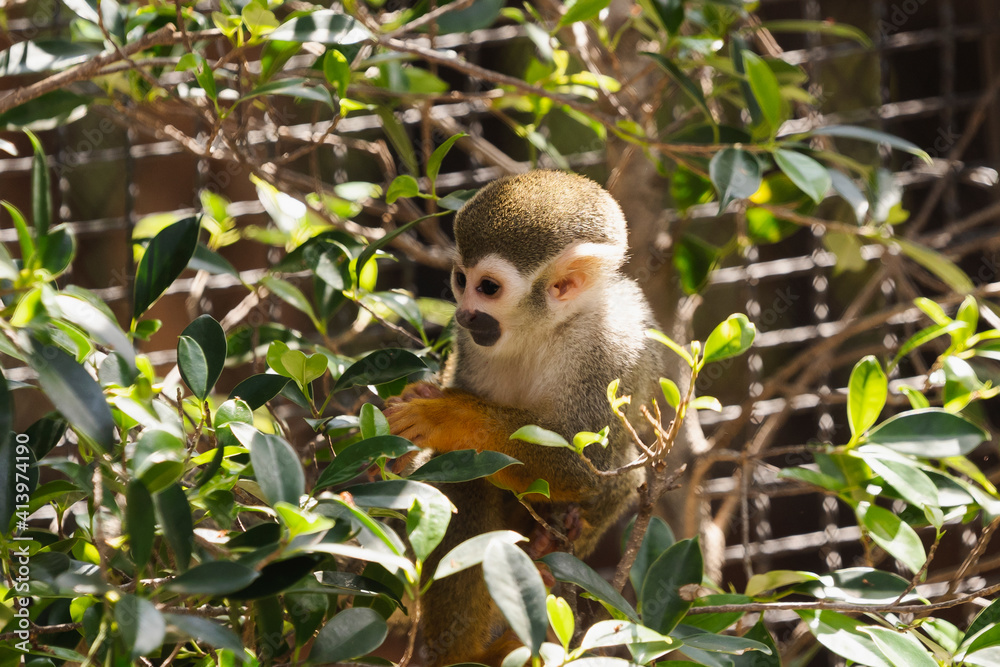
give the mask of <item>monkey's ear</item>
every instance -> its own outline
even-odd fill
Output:
[[[548,286],[549,296],[558,301],[565,302],[573,300],[607,275],[617,272],[624,258],[623,254],[619,248],[604,244],[582,243],[570,246],[553,260]]]

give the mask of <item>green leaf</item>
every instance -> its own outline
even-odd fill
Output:
[[[219,596],[238,591],[246,587],[260,576],[259,572],[238,562],[230,561],[209,561],[196,566],[179,575],[166,583],[163,588],[171,591],[187,595],[202,595]]]
[[[465,33],[490,27],[499,15],[505,4],[504,0],[475,0],[472,5],[464,9],[447,13],[438,18],[437,22],[439,34]]]
[[[633,621],[638,622],[638,615],[631,605],[605,580],[595,571],[573,555],[562,552],[553,552],[540,559],[548,565],[554,578],[560,581],[572,583],[579,586],[596,599],[620,612]]]
[[[339,391],[354,386],[378,385],[409,376],[415,373],[427,370],[426,364],[418,357],[407,349],[388,348],[373,352],[356,362],[346,369],[336,383],[333,391]]]
[[[255,477],[267,501],[271,506],[281,501],[297,507],[305,488],[305,481],[302,465],[295,451],[289,443],[279,436],[262,433],[250,425],[235,422],[230,424],[233,434],[250,451]]]
[[[822,164],[812,158],[801,153],[784,149],[777,149],[774,153],[775,162],[784,174],[801,190],[817,203],[821,203],[832,186],[831,174]]]
[[[726,148],[714,155],[709,165],[709,175],[719,194],[720,206],[718,212],[721,216],[732,200],[747,198],[754,194],[760,187],[762,180],[762,171],[760,162],[754,154],[740,148]]]
[[[32,211],[37,241],[40,247],[44,244],[43,239],[48,233],[52,217],[51,186],[45,151],[40,141],[29,129],[25,131],[32,144],[34,153],[32,164]]]
[[[560,18],[557,27],[563,27],[579,21],[589,20],[596,17],[600,12],[609,6],[611,0],[567,0],[565,13]]]
[[[635,623],[625,622],[613,619],[595,623],[587,631],[580,643],[580,648],[586,650],[614,646],[650,643],[654,642],[667,644],[680,643],[651,629]]]
[[[891,604],[907,591],[910,582],[896,574],[867,567],[854,567],[840,570],[821,576],[812,575],[794,590],[822,600],[835,600],[853,604]],[[919,596],[910,592],[903,601],[915,601]]]
[[[430,181],[432,194],[436,192],[436,184],[442,161],[456,141],[464,137],[469,136],[465,133],[458,133],[450,137],[434,150],[427,163],[427,176]]]
[[[397,458],[407,453],[420,449],[402,437],[391,435],[384,435],[366,439],[348,446],[323,470],[316,482],[313,492],[353,479],[363,470],[382,457],[391,458]]]
[[[365,27],[349,15],[332,10],[320,10],[289,19],[267,35],[267,39],[301,43],[316,42],[330,46],[339,46],[355,44],[371,39],[372,35]]]
[[[767,592],[775,590],[782,587],[807,582],[812,582],[822,579],[819,575],[804,571],[780,570],[774,570],[769,572],[752,576],[748,582],[745,591],[746,596],[755,597]]]
[[[483,561],[488,546],[495,541],[503,541],[510,544],[527,540],[528,539],[513,531],[504,530],[488,532],[478,535],[461,543],[442,557],[435,571],[433,578],[436,581],[479,564]]]
[[[361,607],[352,607],[339,612],[319,631],[309,655],[309,662],[319,664],[329,664],[343,662],[364,656],[381,646],[388,633],[388,627],[384,619],[373,609]]]
[[[943,281],[948,287],[961,294],[969,293],[974,289],[974,285],[968,275],[953,262],[942,254],[920,245],[899,237],[885,238],[872,236],[872,240],[880,240],[889,245],[894,244],[898,246],[902,253],[922,266]]]
[[[252,411],[262,406],[281,392],[290,379],[279,374],[264,373],[251,376],[238,384],[230,393],[229,398],[239,398],[246,402]]]
[[[193,640],[206,643],[216,649],[225,649],[233,652],[235,658],[241,662],[248,662],[242,643],[237,635],[231,630],[209,619],[191,615],[164,613],[163,617],[168,626]]]
[[[838,655],[860,664],[872,667],[896,667],[884,657],[869,635],[861,631],[864,622],[833,611],[821,610],[796,611],[820,643]]]
[[[439,545],[444,536],[451,518],[452,506],[450,502],[429,502],[419,496],[415,496],[407,514],[406,526],[409,542],[418,561],[426,561],[435,548]]]
[[[867,441],[871,444],[881,444],[896,452],[926,458],[945,458],[953,456],[963,456],[971,452],[990,436],[979,427],[962,417],[939,408],[928,408],[901,413],[887,420],[870,432]]]
[[[61,88],[42,95],[0,114],[0,128],[7,130],[30,129],[37,131],[47,131],[72,122],[83,117],[87,111],[87,107],[94,98],[83,96]]]
[[[926,559],[926,553],[919,537],[911,527],[890,511],[867,502],[861,502],[856,509],[860,525],[864,528],[873,541],[915,573],[920,571]]]
[[[676,409],[680,403],[681,398],[679,389],[676,384],[672,380],[665,378],[660,378],[659,381],[660,387],[666,401],[672,408]]]
[[[730,316],[713,330],[706,341],[703,356],[704,363],[716,362],[742,354],[749,349],[754,340],[756,332],[754,324],[750,322],[746,316],[738,313]]]
[[[913,350],[930,341],[942,335],[951,333],[959,330],[963,330],[967,329],[967,323],[955,320],[940,324],[935,324],[925,328],[917,332],[906,341],[904,343],[897,352],[889,366],[890,370],[896,366],[902,358]]]
[[[179,484],[174,484],[153,496],[155,510],[158,523],[161,527],[165,538],[173,553],[176,564],[181,571],[187,570],[189,566],[193,547],[194,531],[191,509],[183,489]]]
[[[533,656],[537,656],[547,632],[546,590],[540,575],[533,562],[523,550],[509,543],[497,540],[490,543],[482,561],[483,573],[489,592],[513,631],[525,646],[529,647]]]
[[[520,461],[503,453],[487,450],[480,453],[470,449],[448,452],[436,456],[408,476],[410,480],[436,483],[455,482],[462,482],[489,476],[511,465],[521,465]]]
[[[133,454],[129,463],[135,474],[151,493],[157,493],[175,483],[184,472],[185,445],[182,439],[174,433],[161,428],[145,428],[137,440]]]
[[[849,381],[848,404],[847,408],[848,420],[852,434],[851,443],[855,443],[877,420],[887,400],[888,380],[875,356],[869,355],[858,362],[853,369]]]
[[[412,507],[414,500],[418,498],[427,505],[438,505],[446,507],[451,511],[453,507],[450,501],[440,490],[427,484],[403,479],[394,479],[368,483],[353,487],[349,489],[355,504],[360,507],[372,507],[396,510],[407,510]]]
[[[351,72],[350,64],[346,57],[339,51],[335,49],[329,49],[323,59],[323,72],[326,79],[335,90],[340,99],[346,99],[347,93],[350,82]]]
[[[115,605],[114,613],[121,638],[133,660],[139,657],[150,653],[159,648],[165,637],[166,626],[163,617],[151,601],[131,594],[125,594]]]
[[[91,44],[61,40],[28,40],[11,44],[6,50],[0,53],[0,77],[17,76],[62,70],[86,62],[100,53],[100,49]]]
[[[812,136],[824,136],[841,137],[889,145],[891,147],[914,155],[930,165],[931,161],[929,154],[918,146],[906,140],[884,132],[865,127],[837,125],[830,125],[811,130],[807,135]]]
[[[721,253],[719,249],[695,236],[688,234],[683,234],[680,239],[676,241],[673,263],[679,274],[682,286],[687,294],[695,294],[701,291],[707,283],[709,276],[721,257]]]
[[[114,424],[108,404],[101,388],[88,371],[62,350],[52,345],[43,345],[32,339],[28,357],[29,365],[38,373],[39,384],[49,399],[75,430],[96,446],[105,451],[111,451],[114,439]]]
[[[547,596],[546,605],[549,622],[564,649],[568,649],[569,644],[573,637],[575,626],[575,621],[572,610],[568,602],[564,599],[550,594]]]
[[[979,612],[970,624],[963,638],[961,643],[964,644],[969,641],[983,630],[990,626],[994,626],[1000,622],[1000,599],[995,599],[987,606]]]
[[[753,628],[744,635],[745,639],[755,641],[767,647],[770,652],[752,651],[733,657],[733,667],[782,667],[781,655],[762,618]]]
[[[854,26],[842,23],[835,23],[829,20],[820,21],[815,20],[787,19],[766,21],[760,24],[759,29],[764,29],[774,32],[785,32],[818,33],[841,37],[855,41],[866,47],[872,47],[872,42],[866,33]]]
[[[853,180],[838,170],[832,168],[828,168],[828,173],[831,179],[831,184],[833,188],[851,207],[856,221],[860,224],[865,220],[870,207],[870,204],[866,196]]]
[[[59,276],[68,269],[75,254],[76,246],[75,238],[66,225],[58,225],[49,230],[47,236],[39,237],[38,248],[38,259],[40,266],[54,276]]]
[[[174,223],[160,231],[149,243],[139,263],[136,273],[134,289],[133,320],[138,320],[140,316],[146,312],[184,270],[196,249],[201,225],[196,217],[190,217]]]
[[[407,174],[396,176],[389,186],[386,195],[386,201],[389,205],[395,203],[398,199],[414,197],[419,195],[419,185],[415,178]]]
[[[204,384],[198,387],[202,393],[195,389],[185,376],[183,365],[180,369],[182,376],[195,395],[204,400],[215,384],[222,372],[227,353],[227,344],[225,334],[220,324],[209,315],[203,314],[190,323],[182,332],[181,337],[186,338],[193,342],[201,353],[204,360]],[[181,364],[180,341],[178,347],[178,363]]]
[[[651,0],[651,4],[655,12],[661,23],[669,34],[674,35],[678,32],[685,17],[684,0]]]
[[[918,508],[940,506],[936,487],[930,477],[921,470],[918,462],[879,445],[867,445],[857,449],[855,453],[878,475],[888,483],[908,502]]]
[[[360,430],[362,438],[372,438],[378,436],[383,436],[390,435],[390,429],[388,421],[380,410],[370,403],[365,403],[360,410],[359,419]]]
[[[634,590],[641,591],[650,566],[676,541],[672,530],[661,518],[653,516],[650,520],[648,527],[629,573],[630,580]]]
[[[785,105],[781,95],[780,83],[774,73],[764,60],[748,50],[743,50],[742,56],[750,87],[764,117],[771,129],[771,136],[775,133],[783,121],[786,114],[783,109]]]
[[[685,361],[689,366],[693,367],[695,362],[686,349],[658,330],[652,329],[646,330],[646,336],[651,339],[655,340],[666,346]]]
[[[0,203],[8,212],[12,219],[17,235],[22,256],[22,261],[25,265],[29,265],[33,260],[36,250],[34,239],[28,228],[27,223],[21,212],[16,207],[5,201],[0,201]]]
[[[683,586],[701,583],[703,576],[703,561],[698,538],[694,538],[675,543],[664,552],[649,568],[639,595],[639,605],[643,624],[664,634],[669,634],[677,625],[690,609],[693,602],[682,597],[680,590]]]
[[[262,83],[269,81],[301,48],[301,44],[294,42],[284,42],[277,40],[268,40],[262,50],[260,61],[261,65],[261,72],[258,81]],[[219,221],[225,218],[212,215]],[[333,51],[328,51],[328,55]]]
[[[519,440],[541,446],[574,449],[572,444],[559,434],[535,425],[527,425],[518,429],[511,435],[509,439],[514,440]]]
[[[741,655],[749,651],[758,651],[766,655],[771,654],[771,648],[764,644],[747,638],[706,633],[683,635],[683,642],[685,646],[709,652]]]
[[[895,665],[903,665],[907,667],[938,667],[939,663],[923,646],[915,636],[909,632],[898,632],[891,629],[877,626],[859,628],[871,636],[875,644],[886,657]]]

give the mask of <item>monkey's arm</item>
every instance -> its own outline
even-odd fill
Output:
[[[425,384],[410,385],[399,400],[391,401],[385,412],[393,434],[407,438],[422,448],[431,449],[440,453],[463,449],[488,450],[500,452],[518,459],[524,464],[509,466],[489,477],[494,484],[518,493],[525,492],[536,479],[544,479],[550,483],[551,502],[574,502],[596,491],[597,479],[576,454],[567,449],[555,449],[510,439],[510,435],[520,427],[533,423],[531,414],[526,411],[493,404],[466,392],[450,389],[442,391]]]

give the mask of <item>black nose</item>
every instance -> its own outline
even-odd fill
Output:
[[[493,345],[500,338],[501,328],[499,322],[492,316],[481,311],[472,311],[459,309],[456,314],[455,318],[458,324],[470,332],[473,339],[478,345],[487,346]]]

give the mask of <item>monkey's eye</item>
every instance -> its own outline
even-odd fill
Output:
[[[466,286],[467,281],[466,276],[463,272],[456,271],[454,277],[456,283],[459,288],[464,289]]]
[[[500,289],[500,285],[497,283],[489,279],[483,279],[480,284],[477,290],[488,296],[495,295]]]

